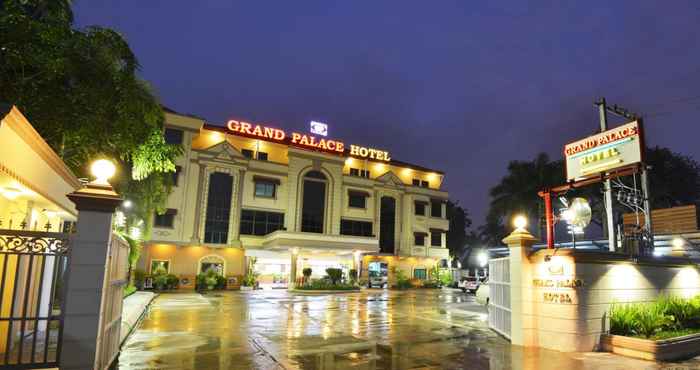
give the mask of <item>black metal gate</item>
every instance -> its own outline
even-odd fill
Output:
[[[0,369],[24,369],[58,367],[60,356],[65,306],[66,269],[68,264],[69,235],[64,233],[15,230],[0,230]]]

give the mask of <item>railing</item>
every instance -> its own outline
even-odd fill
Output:
[[[127,282],[129,244],[124,239],[113,233],[108,251],[102,293],[99,328],[97,343],[96,364],[95,369],[107,369],[114,361],[119,352],[121,320],[123,301],[123,290]]]
[[[489,294],[488,315],[489,327],[509,339],[511,335],[511,306],[510,287],[511,283],[510,274],[510,257],[491,259],[489,262]]]
[[[66,269],[68,261],[70,242],[69,234],[61,233],[2,229],[0,233],[0,366],[4,369],[57,367],[60,360],[61,344],[65,306]]]

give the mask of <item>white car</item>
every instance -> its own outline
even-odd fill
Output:
[[[490,290],[488,282],[488,278],[481,283],[476,292],[476,301],[480,304],[484,305],[488,305],[490,300]]]
[[[478,278],[472,277],[468,277],[463,279],[459,282],[458,286],[463,292],[468,293],[475,293],[481,283]]]

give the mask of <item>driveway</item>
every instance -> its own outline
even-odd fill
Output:
[[[474,303],[473,297],[456,290],[419,290],[401,291],[367,290],[357,293],[318,295],[302,295],[275,290],[250,292],[225,292],[202,295],[194,293],[161,294],[155,301],[143,322],[127,341],[119,358],[119,369],[437,369],[629,369],[661,368],[653,363],[626,359],[608,354],[564,354],[552,351],[524,350],[514,347],[488,329],[484,308]]]

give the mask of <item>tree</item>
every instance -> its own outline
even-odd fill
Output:
[[[447,218],[449,221],[449,229],[447,233],[447,247],[450,252],[450,256],[460,257],[465,247],[467,234],[467,229],[471,226],[472,222],[468,215],[467,211],[457,203],[448,200],[446,210]]]
[[[652,209],[667,208],[682,205],[697,204],[700,199],[700,165],[693,159],[687,156],[673,152],[669,149],[656,146],[652,148],[647,149],[645,159],[647,165],[651,167],[649,177]]]
[[[121,35],[110,29],[92,26],[82,30],[73,29],[73,16],[70,0],[5,0],[0,6],[0,99],[18,106],[42,136],[78,176],[86,177],[89,162],[99,157],[107,157],[119,162],[121,170],[113,181],[119,192],[137,202],[145,215],[161,208],[169,192],[167,181],[175,167],[174,160],[181,152],[181,147],[166,145],[162,139],[163,110],[147,84],[136,76],[139,64],[128,44]]]

